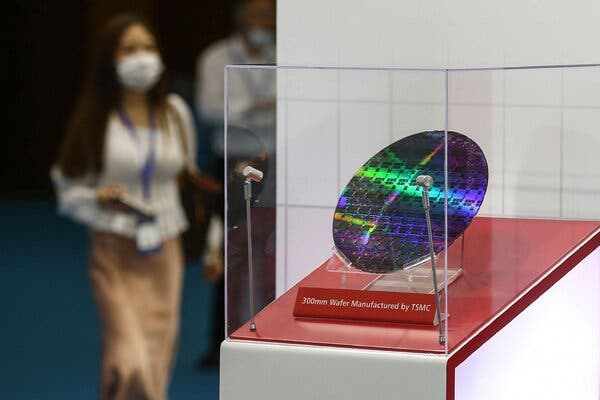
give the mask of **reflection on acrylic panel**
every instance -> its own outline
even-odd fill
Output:
[[[434,250],[436,254],[444,250],[444,215],[445,193],[444,185],[445,131],[427,131],[408,136],[386,147],[365,163],[354,175],[340,196],[333,219],[333,237],[336,248],[354,267],[367,272],[386,273],[408,268],[428,258],[429,246],[425,215],[423,208],[421,187],[417,185],[416,178],[420,175],[430,175],[435,180],[429,191]],[[479,146],[465,135],[448,131],[448,246],[463,233],[477,213],[484,199],[488,181],[488,169],[485,157]]]

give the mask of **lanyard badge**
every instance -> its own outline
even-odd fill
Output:
[[[161,236],[156,219],[153,215],[152,218],[144,219],[138,218],[136,229],[136,243],[138,251],[143,255],[150,255],[161,249]]]
[[[137,215],[136,232],[136,243],[138,251],[143,255],[148,255],[156,252],[160,249],[162,240],[155,215],[145,215],[141,213]],[[149,147],[140,172],[140,179],[142,186],[143,199],[147,202],[151,199],[151,184],[154,173],[156,160],[156,128],[154,110],[150,109],[150,140]],[[125,110],[119,106],[118,113],[123,123],[127,128],[130,135],[139,149],[140,147],[140,139],[139,135]]]

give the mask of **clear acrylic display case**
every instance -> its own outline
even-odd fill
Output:
[[[228,338],[448,354],[515,300],[561,259],[600,227],[600,127],[600,65],[470,69],[353,68],[243,65],[225,67],[226,287],[226,331]],[[445,214],[438,235],[445,249],[436,256],[444,343],[440,343],[437,326],[377,322],[297,319],[292,314],[296,285],[429,293],[433,292],[431,264],[426,261],[420,268],[391,274],[369,274],[352,268],[335,257],[331,227],[339,195],[358,168],[382,148],[411,134],[435,130],[446,132],[441,150],[446,167],[453,154],[447,140],[447,131],[458,131],[475,141],[486,155],[489,177],[483,206],[464,233],[453,241],[452,193],[446,173],[439,185]],[[249,165],[264,171],[262,182],[246,184],[242,170]],[[252,271],[249,275],[247,204],[250,197]],[[251,309],[255,314],[256,330],[250,328]]]

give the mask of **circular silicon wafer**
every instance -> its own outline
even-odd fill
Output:
[[[410,268],[430,257],[426,223],[422,200],[422,188],[415,183],[418,175],[430,175],[435,180],[429,191],[434,250],[437,255],[444,249],[444,223],[445,185],[444,160],[445,148],[444,131],[427,131],[408,136],[384,148],[358,169],[339,197],[333,220],[333,237],[336,248],[354,267],[366,272],[387,273]],[[481,148],[472,140],[460,133],[448,131],[448,245],[452,244],[466,229],[477,213],[484,199],[488,182],[488,166]]]

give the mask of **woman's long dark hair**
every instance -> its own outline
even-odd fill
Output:
[[[79,178],[89,174],[98,174],[103,170],[104,152],[107,123],[110,114],[118,105],[120,98],[121,88],[117,78],[114,57],[122,35],[128,28],[134,25],[142,25],[157,39],[155,32],[145,18],[134,14],[122,14],[113,18],[108,22],[103,31],[88,68],[86,79],[78,102],[68,124],[66,134],[61,145],[58,156],[57,164],[64,175],[70,178]],[[159,80],[149,93],[150,104],[158,110],[161,115],[166,108],[167,84],[164,72]]]

